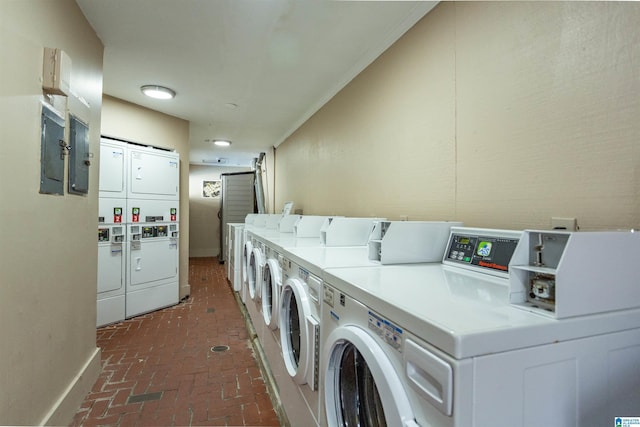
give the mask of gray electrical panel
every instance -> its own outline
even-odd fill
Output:
[[[40,193],[47,194],[64,194],[64,157],[67,146],[64,140],[65,123],[64,119],[44,104],[42,104],[41,127],[41,168]]]
[[[84,194],[88,193],[89,185],[89,168],[90,164],[89,143],[89,130],[88,126],[76,117],[72,115],[70,117],[70,136],[69,175],[69,182],[68,191],[72,194]]]

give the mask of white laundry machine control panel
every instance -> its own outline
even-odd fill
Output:
[[[385,342],[399,352],[402,352],[403,329],[398,326],[386,318],[370,310],[368,312],[368,328],[376,334]]]
[[[500,276],[508,277],[509,265],[522,233],[518,231],[453,228],[443,260],[443,264],[453,265]]]

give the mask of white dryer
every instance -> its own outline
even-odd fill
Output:
[[[126,250],[126,224],[122,223],[123,214],[126,209],[126,199],[102,198],[99,201],[98,252],[97,299],[97,314],[96,323],[98,327],[124,320],[125,316]]]
[[[423,264],[366,268],[326,269],[322,311],[322,334],[325,344],[322,360],[323,407],[321,424],[330,426],[357,425],[430,426],[596,426],[605,425],[617,416],[640,406],[640,393],[628,391],[640,389],[640,375],[628,375],[638,371],[640,356],[640,309],[631,309],[559,320],[513,307],[509,302],[508,266],[520,234],[487,230],[453,229],[445,257],[462,265]]]

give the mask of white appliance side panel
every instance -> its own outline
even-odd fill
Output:
[[[163,152],[151,152],[144,150],[130,149],[130,155],[129,186],[128,198],[151,198],[178,199],[179,195],[179,158],[177,153]]]
[[[108,243],[98,246],[98,267],[97,286],[98,298],[101,298],[101,294],[108,293],[112,295],[118,291],[124,294],[124,276],[125,270],[123,244],[117,244],[113,245]]]
[[[137,250],[132,243],[130,251],[128,271],[129,271],[129,281],[128,286],[133,288],[137,286],[153,286],[153,282],[170,279],[177,279],[178,271],[178,249],[176,243],[166,239],[154,241],[142,241]]]
[[[115,296],[97,300],[97,317],[96,326],[99,327],[109,324],[124,320],[125,318],[125,294]]]
[[[500,426],[504,425],[530,427],[557,425],[567,427],[596,427],[613,424],[614,416],[635,416],[640,405],[640,329],[611,334],[547,345],[476,358],[474,362],[475,374],[473,380],[469,378],[465,382],[469,387],[472,380],[474,393],[473,414],[474,426]]]
[[[148,288],[141,289],[127,292],[126,297],[126,317],[128,318],[162,308],[179,303],[179,289],[178,282],[175,281]]]
[[[126,198],[126,185],[125,176],[126,154],[124,146],[117,144],[106,143],[102,142],[100,145],[100,161],[99,184],[99,197],[105,197]]]

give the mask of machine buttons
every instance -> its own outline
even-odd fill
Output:
[[[373,331],[383,340],[397,351],[401,352],[402,344],[403,330],[387,319],[369,310],[368,315],[369,315],[368,324],[369,329]]]

